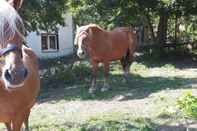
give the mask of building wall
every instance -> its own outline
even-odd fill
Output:
[[[63,56],[69,55],[69,54],[73,53],[73,25],[72,16],[68,14],[66,15],[65,16],[65,23],[66,23],[65,27],[60,27],[58,32],[59,46],[59,50],[54,52],[43,52],[41,48],[41,35],[39,33],[35,32],[30,32],[27,37],[27,43],[29,47],[33,49],[36,54],[37,54],[39,58],[43,59],[52,58]]]

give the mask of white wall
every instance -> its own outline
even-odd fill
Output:
[[[59,40],[59,50],[55,52],[43,52],[41,48],[41,38],[40,34],[39,34],[35,32],[30,32],[27,37],[27,43],[30,48],[32,48],[39,58],[44,59],[49,58],[53,58],[61,56],[64,56],[73,53],[73,25],[72,16],[70,14],[66,14],[68,15],[65,15],[65,23],[66,23],[65,27],[60,27],[58,32]]]

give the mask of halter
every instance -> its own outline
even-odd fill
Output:
[[[10,44],[10,42],[6,48],[0,49],[0,57],[4,56],[9,53],[15,51],[19,50],[18,49],[16,45],[14,44]]]

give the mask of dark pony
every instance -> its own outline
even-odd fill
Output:
[[[115,28],[115,29],[111,31],[107,31],[95,24],[90,24],[88,25],[79,27],[76,34],[75,39],[75,44],[78,48],[77,50],[77,54],[80,58],[84,58],[87,53],[89,57],[93,66],[93,76],[90,89],[89,90],[90,93],[94,93],[96,90],[96,80],[99,62],[104,64],[104,68],[105,76],[104,85],[101,91],[105,91],[109,89],[108,79],[109,69],[110,62],[116,60],[120,60],[124,71],[124,75],[126,79],[127,77],[129,72],[129,68],[133,60],[133,56],[136,48],[136,35],[133,29],[129,27],[123,27]]]

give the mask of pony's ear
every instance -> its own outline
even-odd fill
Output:
[[[78,30],[79,26],[80,25],[76,25],[76,29]]]
[[[18,10],[19,9],[21,8],[23,1],[24,0],[7,0],[9,4],[13,6],[14,8]]]

